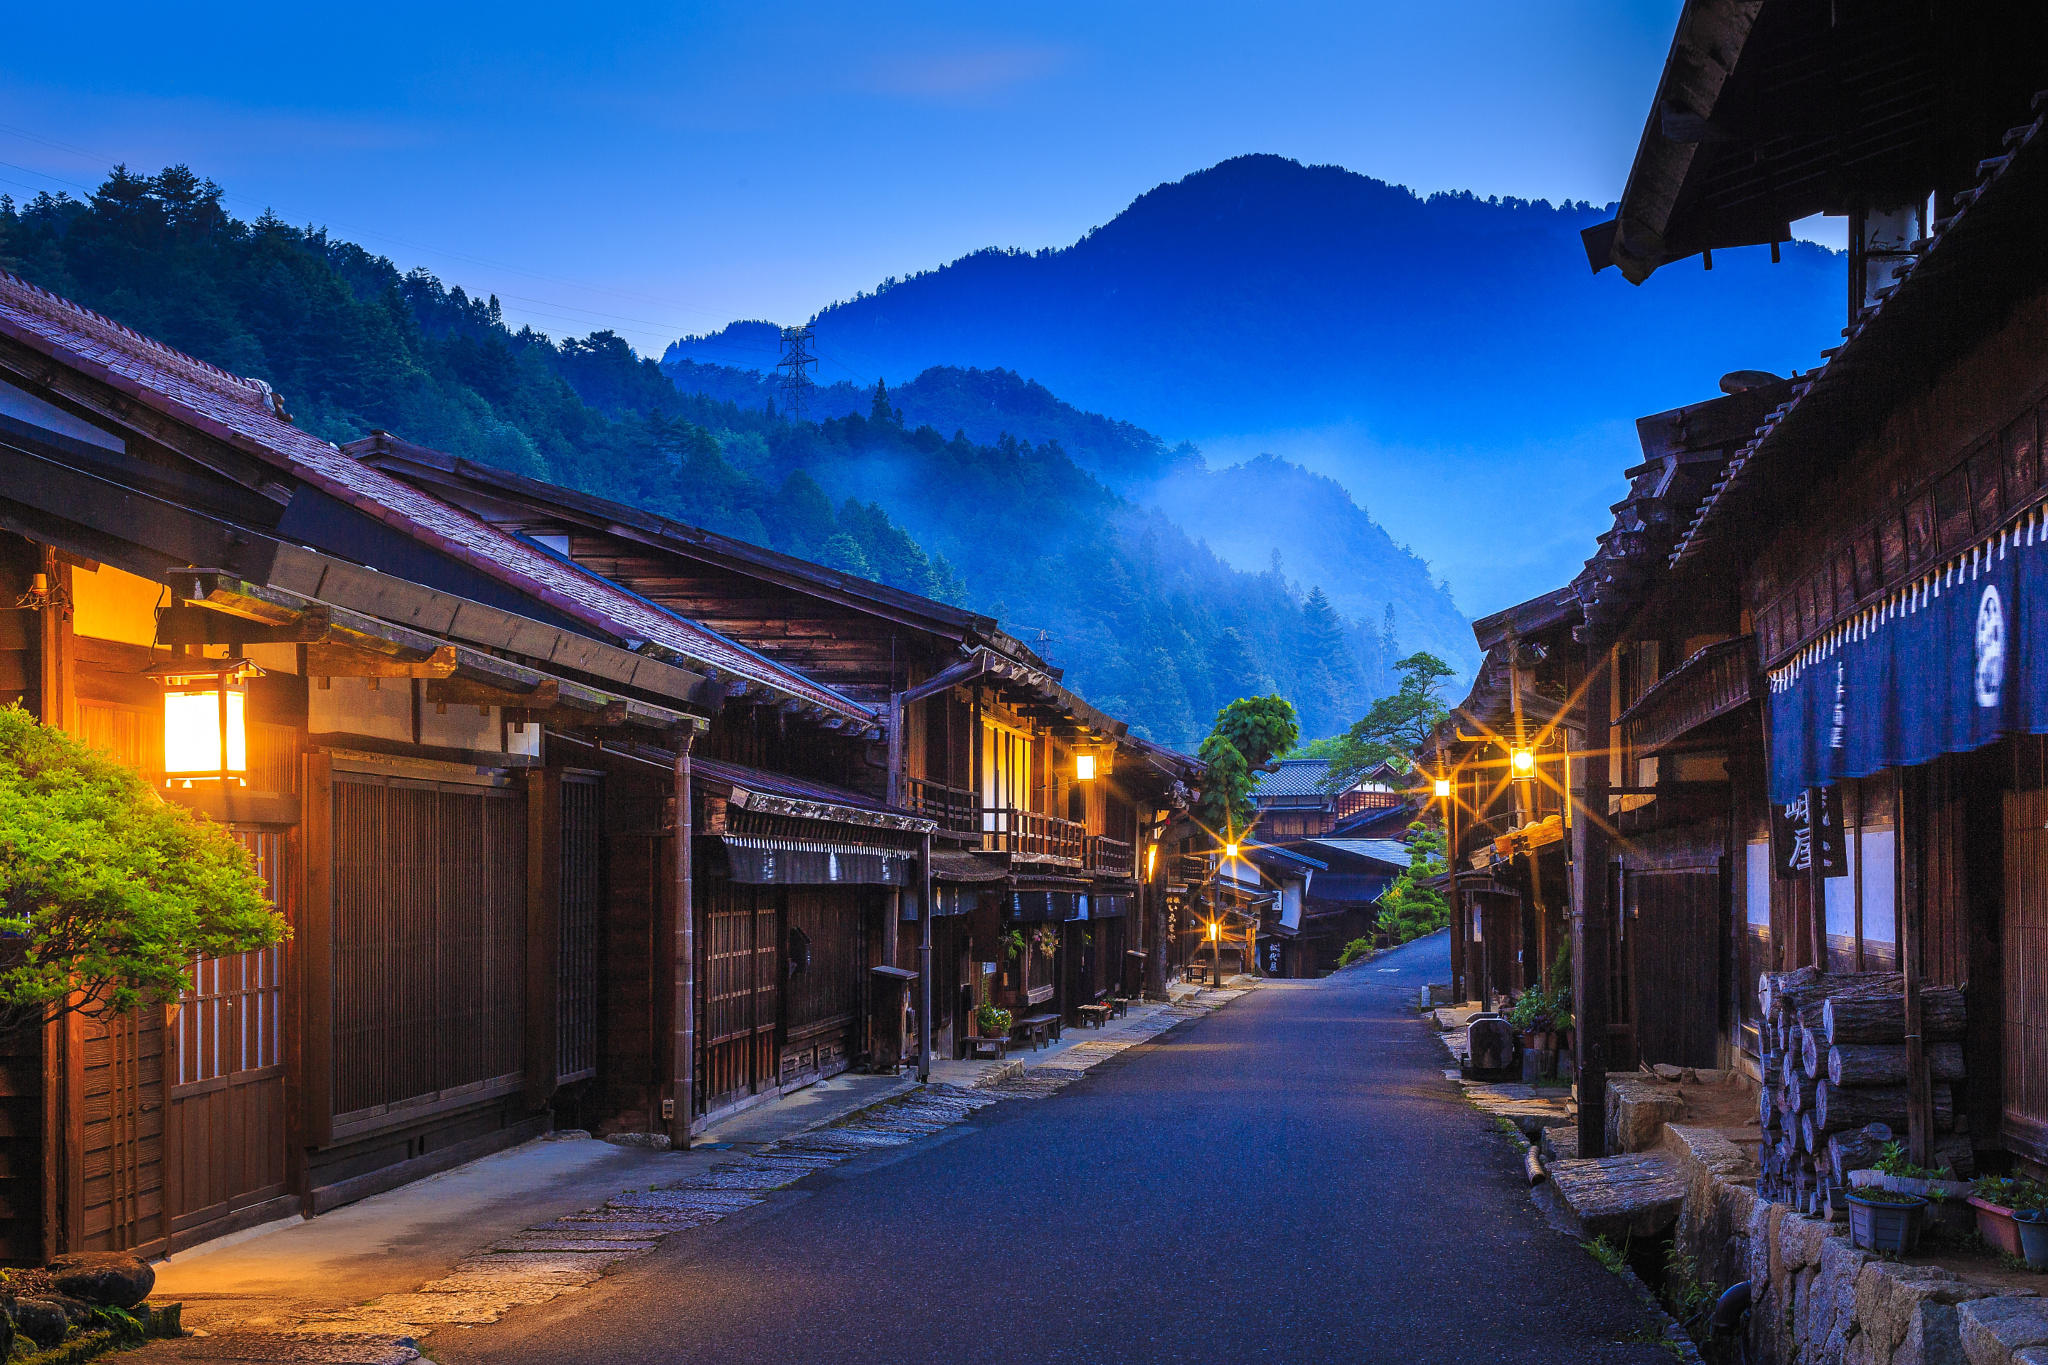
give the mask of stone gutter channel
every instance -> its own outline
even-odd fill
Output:
[[[1896,1260],[1853,1248],[1844,1223],[1809,1217],[1758,1196],[1753,1123],[1734,1128],[1701,1121],[1690,1107],[1754,1109],[1754,1094],[1739,1077],[1659,1067],[1658,1074],[1610,1076],[1605,1124],[1611,1157],[1578,1159],[1575,1124],[1563,1092],[1544,1093],[1526,1085],[1473,1082],[1448,1069],[1471,1103],[1510,1133],[1532,1168],[1532,1198],[1558,1225],[1578,1237],[1647,1244],[1669,1237],[1714,1291],[1745,1280],[1753,1286],[1747,1358],[1754,1365],[2048,1365],[2048,1277],[1989,1266],[1981,1255]],[[1461,1061],[1463,1010],[1424,1012],[1453,1062]],[[1664,1321],[1671,1350],[1687,1359],[1700,1359],[1692,1343],[1638,1278],[1636,1283]],[[1744,1093],[1741,1105],[1729,1105],[1722,1091]],[[1948,1258],[1964,1272],[1930,1262]]]
[[[718,1222],[819,1171],[880,1150],[906,1146],[964,1121],[984,1107],[1010,1099],[1048,1099],[1107,1059],[1225,1005],[1246,992],[1209,989],[1134,1016],[1104,1036],[1077,1042],[1040,1062],[993,1067],[966,1086],[931,1083],[801,1133],[744,1151],[673,1183],[622,1192],[602,1204],[523,1229],[463,1258],[443,1277],[342,1310],[310,1313],[294,1321],[245,1331],[228,1325],[175,1340],[152,1343],[130,1358],[141,1362],[317,1362],[321,1365],[401,1365],[422,1358],[421,1339],[435,1331],[493,1324],[515,1308],[549,1302],[653,1252],[665,1238]]]

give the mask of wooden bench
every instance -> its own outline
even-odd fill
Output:
[[[969,1061],[984,1055],[997,1059],[1007,1058],[1008,1037],[998,1037],[969,1036],[962,1041]]]
[[[1049,1022],[1051,1015],[1033,1015],[1028,1019],[1019,1019],[1009,1027],[1022,1042],[1028,1042],[1033,1053],[1053,1038],[1053,1028]]]
[[[1030,1023],[1043,1022],[1048,1028],[1051,1040],[1057,1042],[1062,1040],[1064,1023],[1062,1016],[1055,1012],[1048,1012],[1027,1017],[1025,1022]]]
[[[1011,1031],[1021,1039],[1029,1042],[1034,1053],[1056,1035],[1058,1021],[1056,1015],[1042,1014],[1016,1020]]]
[[[1108,1003],[1113,1017],[1117,1018],[1126,1017],[1130,1002],[1129,998],[1121,996],[1112,996]]]
[[[1084,1025],[1098,1029],[1104,1027],[1111,1016],[1111,1006],[1107,1004],[1085,1004],[1077,1008]]]

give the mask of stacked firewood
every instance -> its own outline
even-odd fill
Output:
[[[1869,1126],[1882,1124],[1903,1141],[1908,1127],[1903,981],[1898,973],[1823,974],[1809,967],[1785,973],[1763,973],[1759,985],[1762,1085],[1758,1104],[1762,1132],[1760,1193],[1817,1215],[1841,1208],[1849,1171],[1873,1165],[1884,1142]],[[1971,1149],[1960,1129],[1955,1087],[1963,1080],[1964,1001],[1960,987],[1925,987],[1921,990],[1922,1028],[1938,1142],[1934,1161],[1967,1176]]]

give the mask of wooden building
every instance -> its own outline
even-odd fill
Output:
[[[984,616],[616,504],[408,445],[382,433],[349,447],[359,458],[569,559],[875,709],[895,741],[847,779],[890,809],[911,812],[933,825],[933,910],[927,943],[918,896],[895,893],[874,966],[921,971],[929,950],[933,1049],[943,1056],[957,1047],[978,1004],[1001,1003],[1019,1019],[1048,1011],[1066,1016],[1109,995],[1163,990],[1166,960],[1158,846],[1185,810],[1201,765],[1135,736],[1064,686],[1058,672]],[[714,724],[707,752],[722,753]]]
[[[1789,239],[1791,223],[1822,211],[1848,217],[1847,325],[1814,370],[1784,378],[1738,370],[1723,381],[1723,396],[1642,422],[1645,459],[1572,595],[1582,615],[1571,644],[1538,666],[1577,701],[1577,725],[1569,781],[1585,813],[1572,832],[1581,1016],[1613,1027],[1580,1028],[1582,1153],[1598,1153],[1601,1077],[1637,1057],[1761,1069],[1783,1049],[1759,1016],[1759,975],[1808,965],[1827,974],[1896,968],[1903,973],[1909,1131],[1916,1161],[1962,1134],[1980,1163],[2048,1163],[2048,991],[2041,974],[2043,734],[2048,734],[2048,647],[2034,632],[2036,577],[2048,561],[2048,471],[2039,454],[2048,381],[2048,259],[2037,238],[2048,178],[2041,91],[2048,88],[2048,12],[2016,4],[1838,6],[1693,0],[1686,5],[1616,220],[1584,234],[1594,269],[1616,264],[1635,282],[1688,257]],[[1938,1107],[1920,1032],[1922,999],[1953,987],[1967,1004],[1962,1067]]]
[[[1331,792],[1324,789],[1332,765],[1328,759],[1297,758],[1279,760],[1270,772],[1261,773],[1251,795],[1255,812],[1250,831],[1264,843],[1278,843],[1330,834],[1341,824],[1367,813],[1387,810],[1403,804],[1401,784],[1385,769],[1350,784],[1343,791]]]
[[[14,1038],[0,1081],[6,1163],[0,1170],[0,1258],[29,1262],[67,1248],[166,1250],[297,1211],[317,1212],[543,1132],[560,1109],[685,1136],[711,1085],[703,1021],[722,1017],[698,988],[715,935],[699,932],[691,871],[700,843],[723,844],[739,866],[797,835],[857,847],[875,886],[903,881],[933,823],[848,787],[887,746],[878,711],[341,452],[292,426],[281,397],[3,274],[0,278],[0,588],[0,693],[161,780],[166,772],[166,667],[246,684],[246,759],[240,772],[170,780],[165,793],[228,823],[255,855],[293,932],[279,949],[195,965],[176,1006]],[[840,952],[818,906],[777,903],[773,934],[756,952],[804,960],[776,1024],[774,1069],[824,1069],[862,1043],[844,985],[886,935],[875,911],[852,954]],[[794,769],[774,774],[715,756],[694,782],[692,746],[715,727],[724,753]]]

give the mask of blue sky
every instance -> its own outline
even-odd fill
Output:
[[[1417,188],[1605,201],[1618,193],[1678,7],[1677,0],[1409,3],[1041,3],[1013,4],[345,6],[34,5],[17,7],[0,61],[0,191],[91,186],[114,158],[146,171],[180,160],[221,182],[244,217],[271,206],[293,222],[318,222],[452,281],[501,294],[511,315],[558,334],[611,325],[642,349],[743,316],[793,322],[836,298],[986,245],[1065,245],[1153,185],[1248,150],[1337,164]]]
[[[559,336],[610,327],[644,352],[740,318],[800,321],[828,303],[985,246],[1066,246],[1153,186],[1247,151],[1338,165],[1417,189],[1609,202],[1620,193],[1681,0],[1473,0],[1460,6],[1362,0],[933,3],[502,6],[16,5],[0,55],[0,192],[91,188],[117,158],[144,172],[182,161],[226,186],[232,211],[317,224],[504,303],[508,317]],[[1557,507],[1555,541],[1505,557],[1428,514],[1444,469],[1424,460],[1405,481],[1358,457],[1342,434],[1254,435],[1209,451],[1226,460],[1269,448],[1340,475],[1389,528],[1449,576],[1467,610],[1488,611],[1572,572],[1588,547],[1634,442],[1620,413],[1612,427],[1550,457],[1585,466],[1575,502]]]

